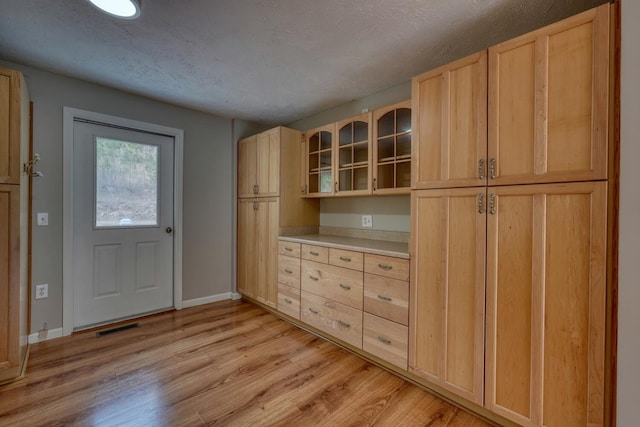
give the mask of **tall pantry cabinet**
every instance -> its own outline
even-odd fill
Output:
[[[28,335],[27,326],[28,302],[27,264],[28,208],[28,175],[22,171],[22,165],[27,159],[29,143],[29,97],[22,74],[16,71],[0,67],[0,383],[20,376],[25,362]]]
[[[610,83],[613,74],[610,23],[615,5],[605,4],[413,79],[414,144],[415,160],[412,197],[411,289],[409,371],[518,424],[529,426],[605,425],[605,372],[607,300],[607,229],[609,158],[614,143],[609,122],[613,96]]]
[[[259,302],[275,308],[277,304],[277,292],[278,274],[277,269],[278,235],[293,234],[308,227],[317,227],[319,223],[319,204],[317,200],[302,198],[304,178],[301,169],[301,161],[304,151],[301,132],[282,127],[277,127],[272,129],[238,141],[237,267],[237,288],[242,294]]]

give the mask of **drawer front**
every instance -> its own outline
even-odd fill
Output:
[[[316,328],[356,347],[362,349],[362,311],[310,293],[303,291],[301,293],[301,312],[300,319]]]
[[[301,286],[302,290],[330,299],[357,309],[362,311],[363,305],[363,273],[358,271],[338,267],[306,260],[303,260],[301,264]]]
[[[381,276],[365,273],[364,278],[364,311],[395,322],[408,326],[409,285],[407,281],[402,281]]]
[[[299,320],[300,318],[300,290],[295,288],[290,287],[286,285],[279,283],[278,286],[278,290],[277,309],[281,312],[295,318]]]
[[[363,323],[363,350],[405,370],[407,369],[408,329],[408,327],[364,312]]]
[[[286,256],[280,254],[278,257],[278,282],[281,283],[300,289],[300,259]]]
[[[409,281],[409,260],[405,259],[392,257],[369,254],[365,254],[364,265],[364,271],[370,273],[404,281]]]
[[[304,259],[310,260],[327,264],[328,262],[328,257],[329,249],[326,247],[303,244],[301,246],[301,257]]]
[[[301,244],[293,242],[285,241],[278,241],[278,252],[280,255],[284,255],[292,257],[300,258],[301,254]]]
[[[333,248],[329,248],[329,264],[337,266],[351,269],[359,271],[363,271],[364,255],[362,252],[358,252],[338,249]]]

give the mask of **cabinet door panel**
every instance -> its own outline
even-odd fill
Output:
[[[257,135],[238,141],[238,197],[242,198],[247,197],[255,197],[255,185],[257,185],[257,171],[256,167],[257,161]]]
[[[485,168],[479,170],[480,164],[486,160],[487,122],[487,52],[481,52],[413,78],[412,83],[413,138],[414,168],[412,189],[433,188],[469,187],[483,185],[486,181]]]
[[[257,290],[257,269],[256,258],[257,254],[255,237],[256,233],[256,214],[254,200],[250,199],[240,199],[238,203],[237,245],[237,251],[238,255],[237,264],[237,286],[239,291],[255,299]]]
[[[597,8],[498,45],[489,49],[489,138],[488,142],[489,164],[495,161],[494,174],[489,173],[489,183],[498,185],[529,183],[559,182],[606,179],[609,115],[609,4]]]
[[[274,197],[279,195],[280,150],[280,132],[278,127],[271,130],[257,135],[256,183],[258,196],[267,196]]]
[[[255,243],[257,246],[257,282],[256,299],[272,307],[276,307],[277,301],[277,282],[278,278],[277,265],[278,237],[278,203],[277,199],[259,199],[256,202],[256,228]]]
[[[12,70],[0,67],[0,184],[4,183],[9,184],[20,184],[20,173],[21,169],[20,158],[21,132],[21,124],[23,120],[21,117],[22,89],[23,80],[19,72]]]
[[[491,198],[495,194],[495,214],[488,215],[487,328],[487,371],[486,407],[522,425],[603,425],[604,338],[606,295],[606,182],[596,182],[489,188]]]
[[[485,205],[485,188],[464,189],[416,191],[412,195],[413,247],[410,308],[410,340],[409,367],[411,371],[472,401],[483,404],[484,326],[484,284],[486,217],[484,213]]]

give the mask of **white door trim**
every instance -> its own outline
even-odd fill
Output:
[[[63,106],[63,329],[63,335],[70,335],[73,331],[74,319],[73,306],[73,284],[73,182],[73,128],[75,119],[91,120],[92,121],[172,136],[175,142],[174,149],[174,250],[173,304],[176,309],[182,309],[182,235],[183,229],[182,218],[183,196],[183,146],[184,130],[103,114]]]

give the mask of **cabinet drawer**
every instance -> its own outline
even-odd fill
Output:
[[[280,254],[278,257],[278,282],[282,283],[295,288],[300,288],[300,259],[286,256]]]
[[[408,282],[370,274],[365,272],[364,279],[364,311],[374,314],[378,316],[408,326],[409,285]]]
[[[329,264],[341,267],[349,268],[354,270],[363,271],[363,265],[364,255],[362,252],[358,252],[331,248],[329,248]]]
[[[300,258],[301,250],[301,244],[292,242],[284,241],[278,241],[278,253],[281,255],[287,255],[285,256]]]
[[[348,305],[362,311],[363,303],[363,273],[358,271],[348,269],[315,262],[306,260],[303,260],[301,266],[301,286],[302,290]]]
[[[362,311],[310,293],[303,291],[301,293],[301,310],[300,319],[305,322],[337,338],[358,348],[362,349]]]
[[[325,247],[303,244],[301,246],[301,257],[304,259],[315,261],[327,264],[328,262],[328,258],[329,248]]]
[[[365,272],[392,278],[397,280],[408,281],[409,279],[409,260],[405,259],[371,254],[365,254],[364,263],[364,270]]]
[[[407,370],[408,331],[407,326],[401,325],[391,321],[367,313],[363,314],[363,350],[368,352],[401,368]]]
[[[281,283],[278,283],[277,309],[281,312],[299,320],[300,318],[300,290],[295,288],[290,287]]]

